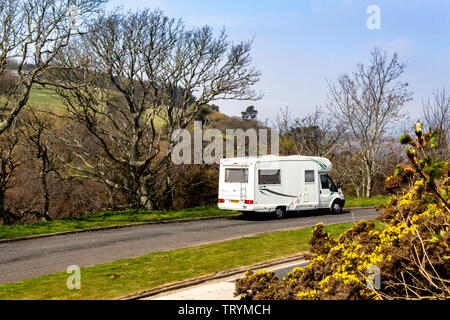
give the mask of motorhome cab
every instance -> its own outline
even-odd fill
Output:
[[[232,158],[222,159],[220,163],[219,188],[219,196],[218,205],[219,209],[246,212],[259,212],[263,213],[274,212],[279,219],[285,216],[286,211],[295,211],[321,209],[328,209],[335,213],[340,213],[345,203],[345,198],[341,190],[328,175],[332,168],[331,162],[327,158],[303,156],[265,156],[261,157]]]

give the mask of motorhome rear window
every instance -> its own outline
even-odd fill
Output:
[[[276,170],[270,169],[272,170],[259,170],[258,173],[258,183],[259,185],[268,184],[281,184],[281,179],[280,170]]]
[[[305,170],[305,182],[315,182],[315,173],[314,175],[315,171],[313,170]]]
[[[247,183],[248,181],[248,169],[226,169],[225,172],[225,182],[228,183]]]

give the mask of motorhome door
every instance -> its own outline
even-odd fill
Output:
[[[301,207],[315,208],[319,205],[318,190],[317,171],[312,168],[308,168],[302,167],[302,173],[301,177],[303,178],[303,183],[304,187],[302,191],[302,200]]]
[[[330,177],[326,174],[321,174],[320,177],[320,207],[323,208],[329,208],[331,204],[330,203],[334,195],[338,190],[336,186]]]

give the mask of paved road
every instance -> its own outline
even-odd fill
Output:
[[[119,229],[73,234],[0,244],[0,283],[12,282],[67,270],[68,265],[88,266],[143,255],[150,252],[163,251],[233,238],[260,233],[288,229],[292,229],[312,226],[322,221],[326,224],[330,224],[373,219],[379,214],[373,209],[356,209],[347,211],[339,215],[307,212],[282,220],[278,220],[264,217],[256,217],[248,219],[241,217],[178,223],[141,226]]]

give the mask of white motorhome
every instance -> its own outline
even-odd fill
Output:
[[[341,213],[345,202],[345,198],[339,185],[337,186],[328,175],[332,168],[331,162],[327,158],[303,156],[265,156],[261,157],[229,158],[220,160],[219,191],[218,208],[224,210],[231,210],[243,212],[274,212],[278,218],[284,218],[286,211],[296,211],[320,209],[328,209],[335,213]]]

